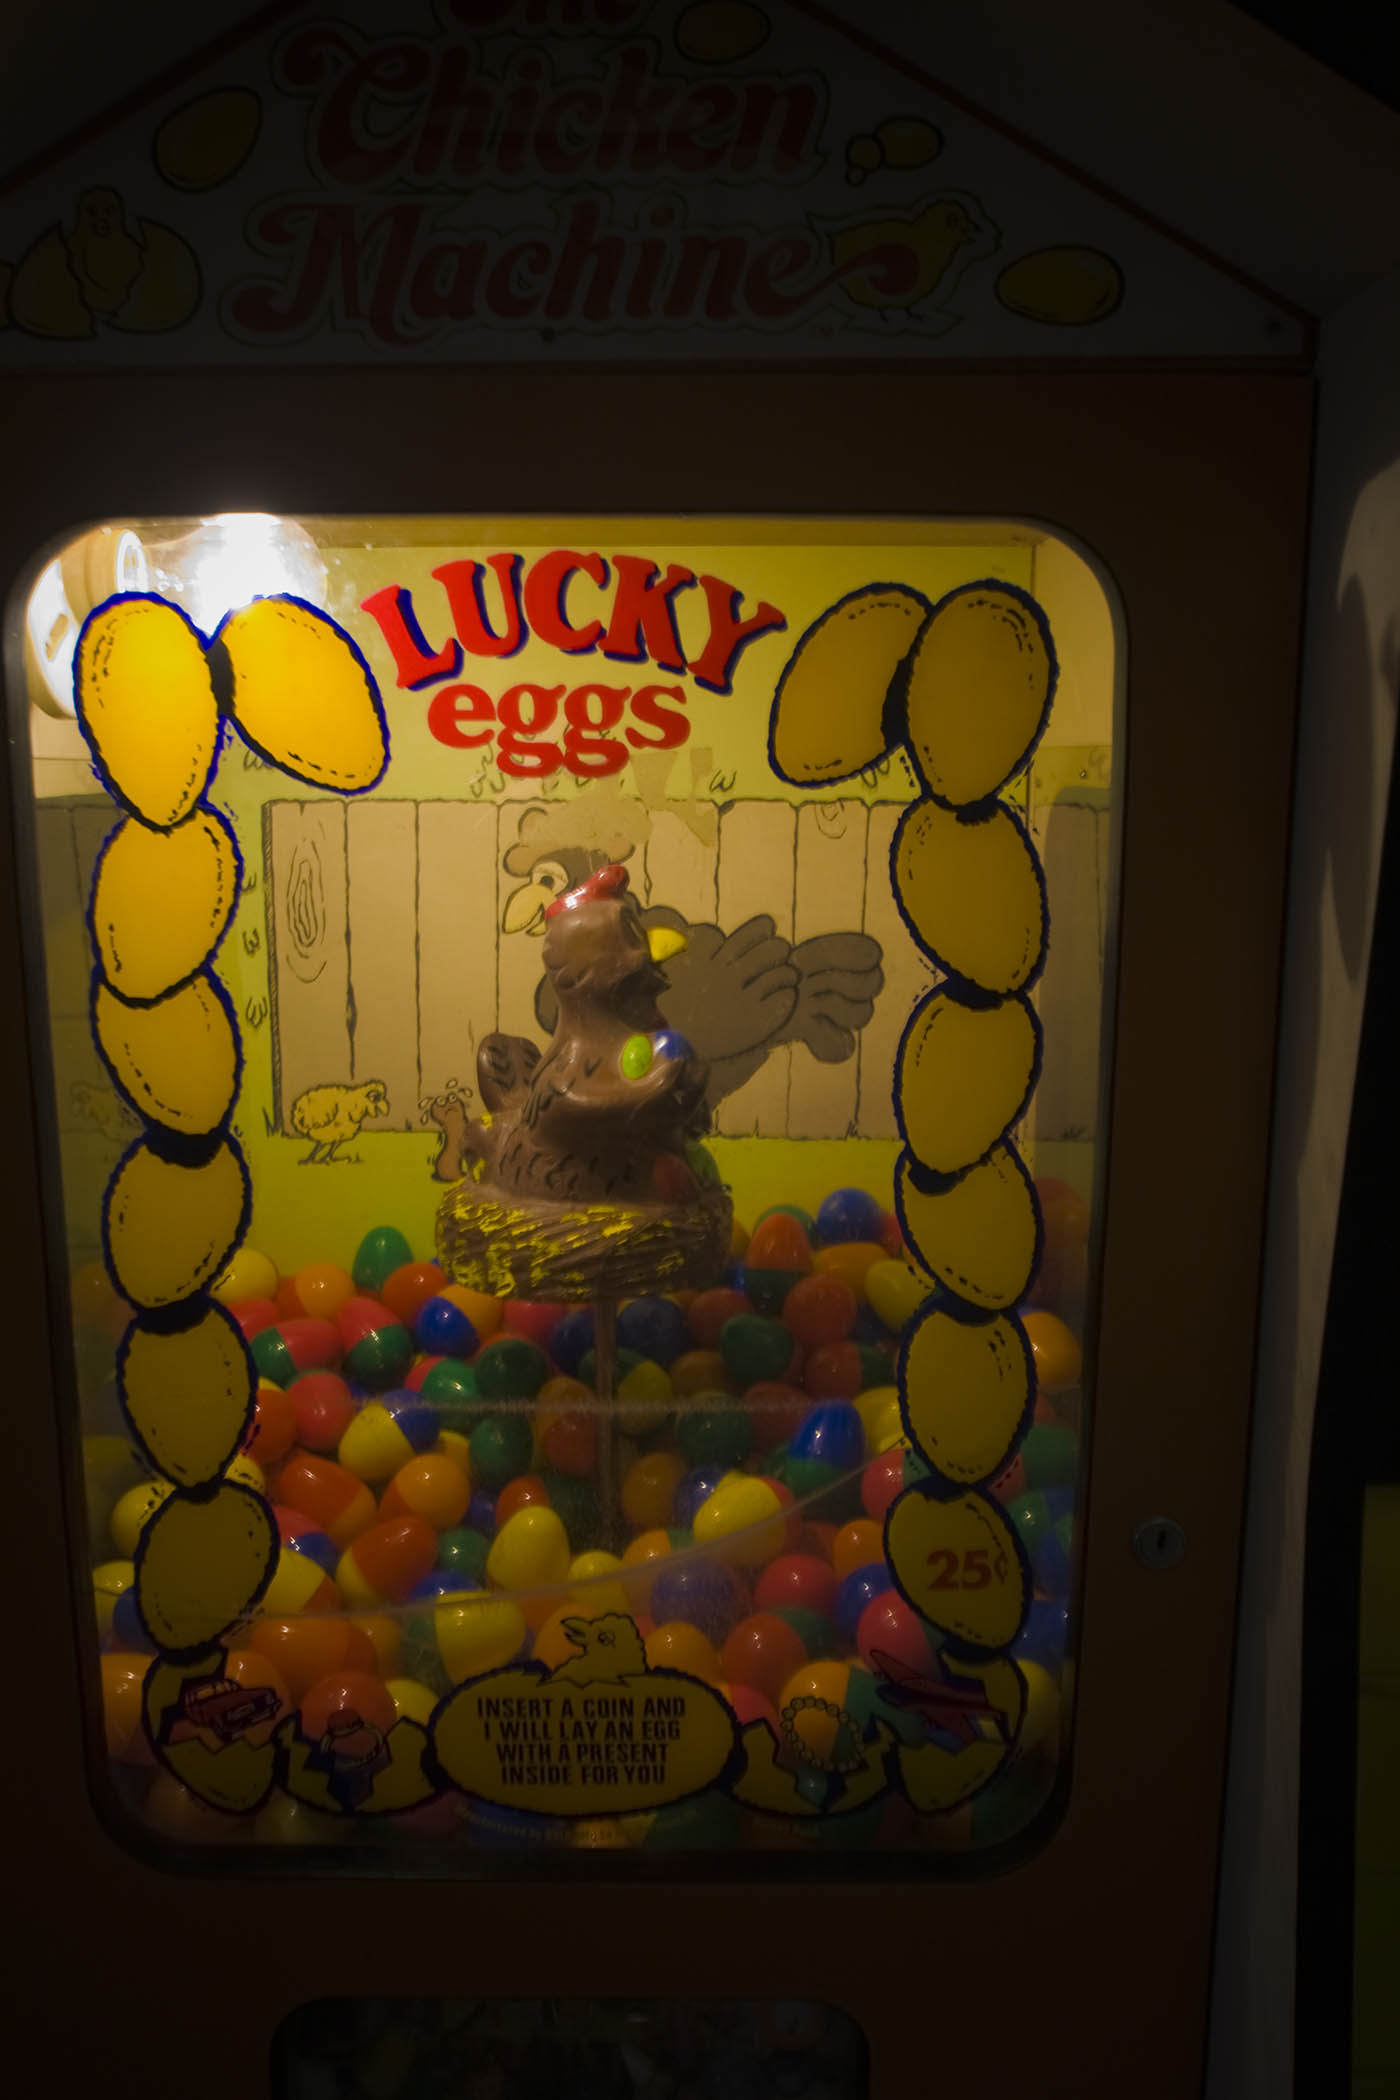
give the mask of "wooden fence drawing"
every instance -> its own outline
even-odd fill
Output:
[[[521,804],[389,800],[351,804],[275,801],[265,811],[266,891],[270,899],[275,1124],[285,1131],[293,1102],[310,1086],[384,1082],[391,1107],[377,1129],[419,1127],[422,1102],[456,1084],[472,1087],[477,1042],[493,1028],[539,1037],[534,1003],[542,972],[540,940],[528,933],[502,931],[504,904],[521,879],[504,871],[503,855],[518,836]],[[629,868],[642,902],[669,905],[693,923],[717,923],[726,934],[758,913],[770,915],[777,933],[797,943],[823,933],[866,932],[882,949],[885,984],[853,1057],[841,1064],[820,1063],[803,1043],[775,1047],[755,1075],[718,1105],[719,1134],[893,1137],[891,1078],[897,1041],[913,1005],[936,979],[901,925],[889,891],[888,848],[901,804],[734,801],[719,813],[718,850],[702,842],[677,811],[657,810]]]
[[[390,1113],[365,1125],[364,1135],[424,1127],[421,1103],[456,1084],[473,1089],[477,1041],[492,1028],[540,1036],[533,1005],[542,970],[539,939],[500,930],[506,899],[521,879],[503,870],[503,853],[517,838],[522,804],[368,799],[351,803],[279,800],[264,806],[263,827],[275,1130],[290,1135],[290,1109],[311,1086],[384,1081]],[[757,913],[769,913],[779,934],[797,943],[823,933],[863,931],[880,945],[885,984],[850,1060],[822,1064],[804,1044],[779,1047],[717,1110],[719,1135],[896,1137],[890,1090],[897,1044],[913,1007],[937,979],[903,927],[889,887],[889,847],[903,804],[832,802],[735,801],[718,813],[718,850],[699,839],[678,810],[659,808],[629,866],[642,901],[670,905],[692,923],[716,922],[726,933]],[[1102,973],[1110,890],[1108,809],[1060,801],[1036,811],[1033,827],[1045,864],[1052,909],[1051,958],[1036,997],[1046,1034],[1046,1061],[1025,1134],[1048,1140],[1092,1137],[1097,1127]],[[89,1012],[91,962],[85,915],[96,857],[117,812],[90,799],[40,802],[36,830],[59,1129],[127,1141],[135,1132],[92,1043]]]

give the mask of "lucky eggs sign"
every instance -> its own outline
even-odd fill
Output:
[[[503,667],[532,639],[579,661],[599,656],[611,663],[685,675],[710,693],[729,694],[741,652],[760,635],[787,627],[785,614],[761,598],[747,611],[748,594],[729,580],[642,555],[554,548],[528,559],[513,550],[446,562],[431,572],[443,595],[433,604],[392,582],[363,599],[361,609],[375,621],[393,658],[400,689],[416,692],[433,688],[426,725],[439,744],[461,751],[493,747],[496,763],[507,776],[540,779],[565,770],[583,780],[617,774],[636,751],[676,749],[691,733],[686,686],[642,676],[634,681],[562,676],[549,682],[510,679]],[[676,600],[686,597],[704,612],[697,641],[681,640]],[[473,679],[460,676],[469,659],[482,667]],[[484,667],[494,662],[503,668],[493,677]]]

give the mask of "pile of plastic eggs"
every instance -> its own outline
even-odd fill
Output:
[[[450,1282],[388,1225],[370,1232],[347,1267],[317,1260],[284,1277],[256,1251],[240,1251],[216,1289],[247,1339],[260,1379],[247,1447],[231,1469],[268,1497],[282,1548],[257,1616],[230,1640],[228,1675],[277,1697],[268,1727],[299,1708],[303,1732],[316,1733],[341,1704],[386,1731],[400,1714],[425,1723],[453,1684],[524,1657],[555,1668],[574,1654],[566,1621],[621,1609],[638,1621],[649,1661],[714,1683],[743,1723],[792,1711],[868,1713],[880,1692],[873,1651],[931,1670],[938,1637],[899,1594],[884,1554],[883,1517],[902,1487],[925,1471],[905,1436],[896,1382],[899,1336],[938,1288],[906,1255],[895,1219],[864,1190],[837,1189],[811,1215],[782,1204],[734,1231],[729,1267],[710,1289],[626,1301],[617,1312],[612,1405],[600,1407],[592,1310],[488,1297]],[[1034,1302],[1021,1310],[1040,1382],[1034,1423],[997,1491],[1026,1544],[1037,1592],[1015,1654],[1027,1678],[1027,1719],[1007,1773],[963,1812],[922,1819],[888,1796],[870,1812],[794,1825],[746,1813],[718,1793],[668,1809],[575,1825],[450,1798],[384,1821],[395,1827],[485,1844],[980,1843],[1018,1826],[1046,1796],[1058,1757],[1078,1452],[1079,1345],[1056,1279],[1082,1226],[1082,1208],[1060,1184],[1044,1184],[1047,1252]],[[241,1821],[205,1808],[154,1764],[140,1724],[141,1686],[152,1652],[135,1603],[133,1556],[143,1527],[167,1489],[146,1472],[113,1411],[86,1444],[107,1743],[128,1794],[155,1827],[189,1839],[347,1837],[344,1827],[283,1795]]]

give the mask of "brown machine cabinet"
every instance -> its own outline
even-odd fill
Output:
[[[103,1828],[89,1786],[96,1727],[80,1688],[83,1570],[66,1528],[77,1438],[54,1401],[14,854],[4,855],[6,1174],[10,1482],[4,1538],[14,1692],[7,1751],[13,1968],[49,2073],[111,2092],[265,2092],[270,2035],[289,2009],[314,1997],[536,1994],[826,1997],[857,2015],[870,2038],[873,2092],[893,2096],[919,2078],[1075,2100],[1092,2093],[1185,2096],[1199,2081],[1225,1755],[1275,1052],[1312,394],[1299,377],[1078,371],[1068,374],[429,374],[34,378],[7,389],[3,589],[12,594],[41,552],[95,519],[250,510],[295,514],[577,513],[996,519],[1041,523],[1084,549],[1117,591],[1125,681],[1117,947],[1096,1369],[1070,1781],[1061,1820],[1039,1847],[983,1867],[872,1855],[805,1863],[800,1881],[765,1855],[705,1858],[696,1867],[569,1852],[526,1873],[504,1853],[471,1898],[427,1862],[320,1887],[300,1854],[264,1876],[230,1856],[204,1872],[146,1864]],[[1135,1526],[1159,1516],[1181,1525],[1187,1550],[1173,1567],[1148,1567],[1132,1550]]]

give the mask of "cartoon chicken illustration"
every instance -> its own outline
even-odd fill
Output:
[[[715,923],[693,924],[673,908],[658,902],[639,909],[639,923],[663,978],[655,995],[666,1025],[687,1040],[708,1070],[704,1097],[711,1108],[750,1078],[778,1046],[803,1043],[820,1062],[837,1064],[851,1057],[883,985],[881,946],[861,931],[822,934],[795,944],[778,933],[770,914],[756,914],[728,932]],[[525,878],[506,900],[502,922],[505,934],[543,935],[549,906],[607,864],[630,860],[635,842],[616,826],[600,845],[578,842],[579,821],[569,808],[526,810],[516,840],[502,857],[505,873]],[[554,1028],[558,1007],[547,972],[536,993],[535,1012],[544,1031]]]
[[[376,1079],[356,1085],[332,1084],[319,1085],[303,1091],[292,1104],[289,1117],[290,1127],[294,1133],[311,1141],[311,1149],[302,1159],[300,1164],[332,1163],[340,1145],[353,1141],[364,1122],[388,1114],[388,1092],[384,1081]]]

